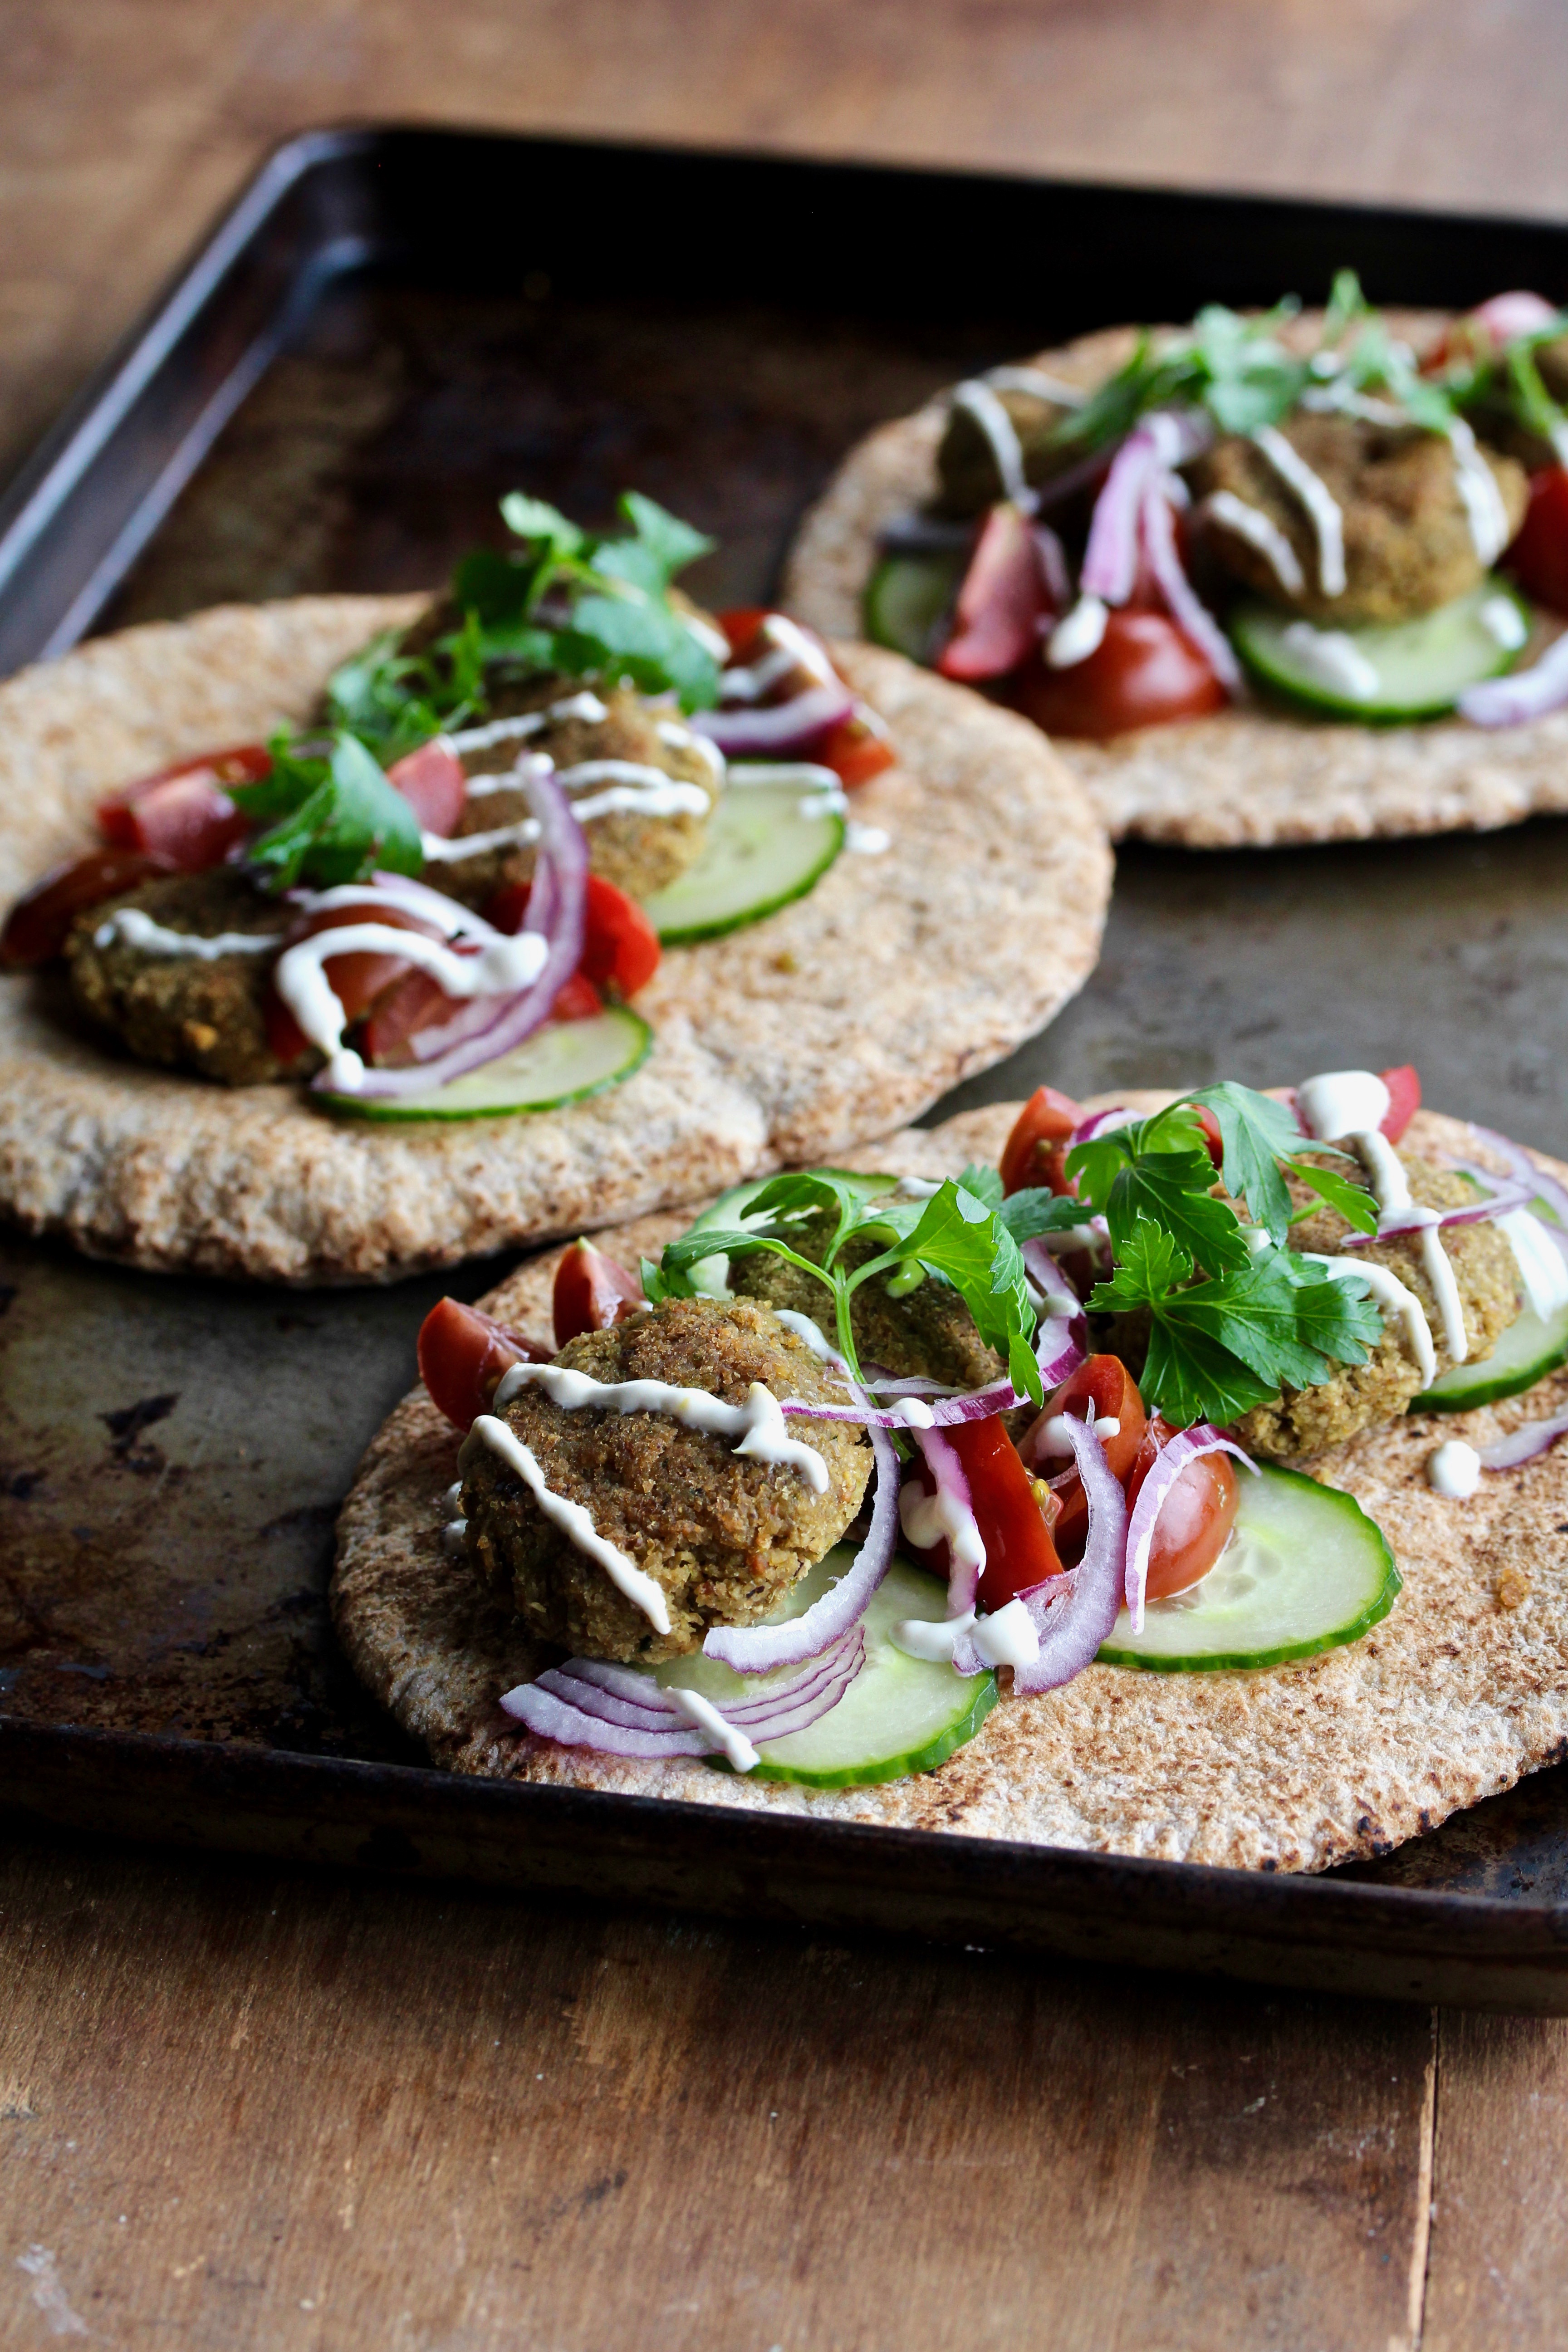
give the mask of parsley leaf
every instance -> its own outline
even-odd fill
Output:
[[[274,742],[272,772],[257,784],[230,788],[237,805],[257,821],[279,820],[249,845],[248,860],[265,870],[268,887],[279,893],[305,880],[323,887],[359,880],[380,869],[417,876],[424,864],[419,826],[408,801],[390,783],[373,756],[354,736],[345,731],[336,735],[329,760],[290,752],[285,738]]]
[[[1306,1186],[1346,1219],[1357,1230],[1369,1235],[1376,1233],[1379,1221],[1378,1204],[1367,1188],[1354,1184],[1336,1171],[1320,1169],[1298,1158],[1292,1164],[1293,1174]],[[1311,1213],[1310,1206],[1292,1214],[1292,1224]]]
[[[1186,1099],[1211,1111],[1220,1129],[1223,1148],[1222,1181],[1232,1199],[1244,1201],[1254,1222],[1264,1228],[1277,1244],[1284,1241],[1292,1204],[1278,1163],[1301,1148],[1301,1130],[1289,1108],[1267,1096],[1228,1080],[1197,1091]]]
[[[1247,1264],[1249,1253],[1238,1219],[1228,1202],[1214,1196],[1215,1171],[1194,1110],[1180,1102],[1151,1118],[1105,1131],[1073,1148],[1067,1160],[1068,1174],[1079,1180],[1080,1200],[1105,1214],[1117,1258],[1140,1218],[1148,1219],[1174,1238],[1196,1264],[1211,1274]]]

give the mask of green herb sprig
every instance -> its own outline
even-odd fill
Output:
[[[378,869],[417,877],[424,864],[420,830],[412,807],[358,739],[345,730],[336,734],[325,757],[294,748],[286,735],[273,739],[271,772],[254,784],[231,788],[231,796],[247,816],[269,827],[248,845],[247,859],[261,870],[268,887],[277,893],[307,882],[324,888],[361,880]]]

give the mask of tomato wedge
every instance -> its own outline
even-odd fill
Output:
[[[897,763],[898,754],[890,732],[879,716],[865,704],[858,702],[852,716],[831,728],[811,753],[812,761],[833,771],[847,790],[854,790]]]
[[[187,872],[204,871],[221,863],[251,829],[252,822],[231,801],[227,787],[258,782],[271,771],[271,756],[264,745],[253,744],[234,747],[166,768],[100,803],[96,815],[101,834],[113,845],[163,857],[172,869]]]
[[[1148,1599],[1166,1597],[1194,1585],[1215,1564],[1230,1537],[1239,1503],[1238,1481],[1229,1458],[1214,1453],[1188,1464],[1166,1496],[1154,1527],[1145,1587]],[[1157,1413],[1150,1422],[1125,1489],[1131,1510],[1155,1460],[1175,1433]]]
[[[936,666],[948,677],[971,682],[998,678],[1017,667],[1039,646],[1039,622],[1051,609],[1034,535],[1028,520],[1016,506],[1005,500],[990,509],[977,541],[957,600],[954,630]]]
[[[1047,1085],[1037,1089],[1018,1115],[1005,1142],[999,1163],[1005,1194],[1009,1195],[1025,1189],[1043,1187],[1061,1195],[1071,1190],[1065,1177],[1065,1145],[1085,1115],[1073,1098]]]
[[[53,868],[13,906],[0,932],[0,967],[18,969],[41,965],[62,953],[72,924],[81,912],[174,870],[167,859],[133,849],[112,848],[90,853]]]
[[[762,607],[729,608],[716,616],[720,627],[728,640],[732,658],[739,660],[750,650],[763,624],[770,615],[771,608]]]
[[[972,1506],[987,1556],[977,1591],[978,1605],[990,1612],[1063,1571],[1037,1482],[1031,1478],[998,1417],[952,1425],[943,1431],[958,1455],[969,1483]]]
[[[578,970],[598,987],[612,987],[627,999],[647,983],[662,958],[659,937],[640,905],[603,877],[589,875],[584,918],[584,944]],[[521,929],[529,903],[530,885],[522,883],[505,886],[487,902],[483,914],[492,927],[510,935]]]
[[[1527,594],[1557,614],[1568,614],[1568,467],[1549,467],[1532,477],[1525,519],[1505,560]]]
[[[1136,1465],[1149,1422],[1138,1387],[1121,1360],[1108,1354],[1093,1355],[1047,1400],[1043,1412],[1022,1441],[1023,1453],[1030,1453],[1030,1441],[1050,1417],[1069,1412],[1078,1419],[1092,1418],[1097,1422],[1114,1420],[1119,1427],[1102,1437],[1111,1474],[1124,1486]],[[1074,1565],[1081,1558],[1088,1527],[1088,1507],[1081,1481],[1075,1470],[1056,1491],[1060,1514],[1053,1529],[1057,1549],[1064,1560]],[[1036,1460],[1036,1474],[1058,1473],[1071,1466],[1065,1458]]]
[[[558,1349],[578,1335],[608,1328],[647,1305],[640,1279],[582,1237],[562,1256],[552,1289],[552,1314],[554,1336]]]
[[[1381,1124],[1380,1131],[1392,1143],[1397,1144],[1405,1132],[1421,1101],[1421,1087],[1418,1074],[1413,1066],[1405,1065],[1383,1071],[1380,1076],[1390,1096],[1389,1108]]]
[[[421,1325],[416,1346],[418,1370],[434,1403],[455,1426],[466,1432],[479,1414],[489,1410],[500,1377],[517,1361],[550,1362],[553,1351],[479,1311],[447,1297],[436,1303]]]
[[[1121,609],[1110,613],[1102,643],[1084,660],[1066,669],[1053,669],[1042,659],[1027,662],[1011,687],[1009,698],[1048,734],[1106,740],[1141,728],[1205,715],[1226,707],[1226,692],[1212,667],[1170,618],[1157,612]]]
[[[458,823],[467,797],[467,776],[459,756],[437,737],[418,747],[388,768],[387,779],[411,804],[422,831],[441,837],[449,837]]]

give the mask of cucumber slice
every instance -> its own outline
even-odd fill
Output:
[[[1165,1671],[1265,1667],[1303,1659],[1357,1639],[1388,1612],[1402,1583],[1386,1539],[1352,1497],[1295,1472],[1266,1465],[1255,1475],[1240,1470],[1241,1500],[1232,1540],[1216,1566],[1190,1591],[1148,1603],[1142,1634],[1134,1636],[1126,1609],[1098,1654],[1101,1663]]]
[[[960,1679],[948,1663],[917,1660],[895,1647],[891,1627],[911,1617],[941,1621],[946,1614],[946,1586],[899,1557],[873,1598],[864,1620],[867,1662],[842,1700],[809,1727],[761,1748],[753,1777],[826,1788],[873,1784],[934,1769],[973,1735],[998,1697],[994,1672]],[[756,1696],[797,1669],[780,1670],[773,1675],[743,1676],[701,1654],[665,1662],[652,1671],[659,1684],[696,1689],[721,1710],[727,1700]],[[851,1548],[840,1545],[810,1571],[774,1614],[776,1620],[797,1616],[848,1568]],[[706,1759],[722,1770],[731,1769],[721,1757]]]
[[[1515,1395],[1531,1387],[1568,1360],[1568,1305],[1544,1321],[1529,1306],[1501,1334],[1489,1358],[1452,1367],[1433,1386],[1414,1399],[1408,1410],[1411,1413],[1467,1411]]]
[[[334,1111],[379,1121],[455,1120],[548,1110],[595,1095],[629,1076],[648,1055],[654,1038],[648,1024],[630,1008],[616,1006],[585,1019],[547,1024],[511,1052],[427,1092],[392,1099],[370,1099],[347,1095],[323,1094],[318,1098]]]
[[[1371,722],[1390,723],[1436,716],[1452,709],[1464,688],[1509,669],[1517,658],[1531,620],[1530,608],[1508,583],[1494,578],[1431,614],[1398,625],[1356,626],[1339,632],[1375,675],[1376,687],[1363,696],[1323,677],[1309,656],[1285,640],[1296,624],[1292,617],[1259,602],[1242,604],[1230,616],[1229,632],[1240,657],[1268,685],[1313,710]],[[1500,605],[1518,615],[1524,631],[1515,645],[1505,644],[1485,616]]]
[[[759,920],[806,894],[837,858],[846,840],[846,822],[819,786],[814,790],[808,780],[829,772],[800,766],[793,782],[785,771],[775,766],[753,782],[738,762],[730,767],[728,783],[709,821],[705,845],[696,863],[667,888],[644,901],[645,911],[666,945],[690,944],[721,936]]]
[[[931,662],[937,635],[953,603],[966,566],[960,556],[896,554],[884,558],[877,566],[865,593],[863,607],[866,634],[872,642],[893,649],[921,664]]]

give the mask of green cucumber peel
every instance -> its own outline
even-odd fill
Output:
[[[422,1095],[376,1098],[322,1092],[310,1097],[335,1113],[381,1122],[452,1121],[538,1113],[592,1097],[629,1077],[647,1057],[655,1040],[649,1024],[628,1007],[614,1006],[584,1020],[547,1024],[513,1050]]]

